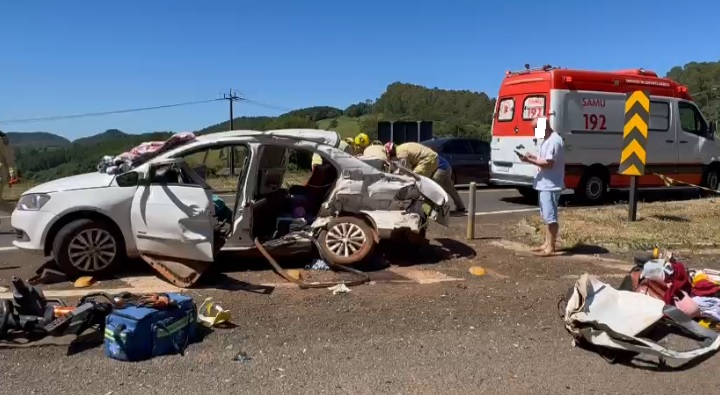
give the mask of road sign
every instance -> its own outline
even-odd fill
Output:
[[[622,150],[619,170],[619,174],[630,176],[641,176],[645,174],[646,156],[646,148],[648,136],[650,105],[650,101],[648,93],[643,91],[636,91],[629,94],[626,100],[625,107],[625,121],[623,133],[623,146]]]
[[[646,148],[647,144],[649,124],[650,104],[649,93],[644,91],[636,91],[628,94],[625,105],[625,121],[623,133],[623,142],[619,170],[619,174],[631,176],[630,188],[628,221],[636,221],[637,205],[637,177],[644,175],[647,156]]]
[[[378,139],[383,142],[393,141],[397,144],[401,144],[407,142],[419,142],[431,139],[433,138],[433,121],[380,121],[378,124]]]

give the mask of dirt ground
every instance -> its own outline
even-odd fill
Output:
[[[593,353],[573,348],[556,310],[558,300],[584,271],[594,274],[616,286],[630,267],[627,257],[611,254],[536,258],[526,251],[522,243],[507,241],[508,232],[521,217],[486,216],[478,219],[476,239],[467,241],[462,220],[449,228],[434,226],[431,233],[434,239],[431,248],[416,252],[385,246],[395,264],[430,273],[441,273],[456,280],[431,283],[378,281],[353,288],[348,295],[334,295],[326,289],[302,290],[291,287],[217,289],[199,289],[192,292],[198,301],[210,295],[232,311],[236,328],[214,330],[201,342],[190,347],[186,356],[169,356],[138,363],[121,363],[105,358],[100,347],[71,351],[64,347],[0,350],[0,393],[29,394],[83,393],[102,394],[236,393],[249,394],[382,394],[629,394],[681,393],[691,388],[712,388],[719,383],[710,372],[720,369],[720,359],[715,357],[688,371],[660,372],[623,365],[611,365]],[[237,282],[256,285],[268,281],[282,282],[268,270],[234,270],[227,268],[220,274]],[[0,261],[0,276],[5,277],[22,270],[16,259]],[[686,256],[695,265],[719,268],[713,255]],[[486,269],[486,276],[472,276],[467,270],[477,265]],[[242,363],[233,359],[240,351],[253,359]]]

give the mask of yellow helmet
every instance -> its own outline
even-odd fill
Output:
[[[371,145],[383,145],[382,141],[378,140],[373,140],[375,141],[372,141]]]
[[[355,145],[359,146],[359,147],[363,148],[367,147],[370,143],[369,136],[364,133],[360,133],[355,137],[354,141]]]

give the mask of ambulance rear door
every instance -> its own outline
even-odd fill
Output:
[[[546,116],[549,103],[547,92],[535,92],[523,93],[499,97],[492,131],[491,150],[491,182],[496,184],[517,185],[531,185],[537,169],[532,165],[520,161],[515,152],[537,154],[542,140],[535,137],[535,132],[531,122],[536,118]]]

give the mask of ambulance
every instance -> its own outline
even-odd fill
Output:
[[[623,70],[610,72],[563,69],[549,66],[533,69],[526,65],[525,70],[506,73],[498,94],[492,128],[490,175],[490,184],[515,186],[524,197],[535,197],[532,186],[537,167],[520,161],[515,151],[537,154],[543,139],[535,137],[532,119],[547,116],[547,123],[564,139],[565,153],[565,187],[574,191],[576,197],[588,204],[598,204],[604,201],[609,191],[629,188],[630,177],[617,174],[621,155],[623,137],[625,100],[628,93],[638,90],[648,91],[651,99],[645,175],[637,179],[638,188],[664,188],[668,186],[667,178],[716,190],[720,189],[720,145],[716,140],[714,123],[707,120],[693,101],[687,88],[671,80],[658,77],[655,72],[642,69]]]

